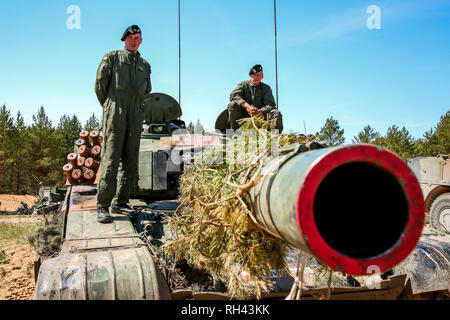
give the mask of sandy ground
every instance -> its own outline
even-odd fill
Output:
[[[4,264],[0,264],[0,300],[29,300],[33,299],[35,285],[34,276],[34,261],[37,255],[35,251],[31,248],[29,244],[19,244],[15,241],[11,241],[9,242],[3,242],[0,247],[5,253],[9,261]],[[0,215],[0,222],[11,223],[19,223],[24,222],[28,223],[33,222],[43,222],[43,216],[28,216],[6,215]]]
[[[33,299],[35,285],[34,278],[34,260],[36,256],[36,252],[27,244],[11,244],[1,245],[9,261],[5,264],[0,264],[0,300],[29,300]]]

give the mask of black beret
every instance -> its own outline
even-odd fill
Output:
[[[130,34],[134,34],[141,33],[141,32],[140,28],[136,25],[131,25],[125,30],[121,39],[122,41]]]
[[[254,74],[263,70],[261,65],[259,64],[254,65],[251,69],[250,68],[249,75],[250,75]]]

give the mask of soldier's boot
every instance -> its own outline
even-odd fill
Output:
[[[97,210],[97,221],[101,223],[109,223],[113,221],[112,217],[110,215],[109,211],[107,207],[99,207]]]
[[[279,130],[279,134],[280,133],[283,131],[283,127],[282,116],[279,110],[271,110],[266,116],[266,120],[270,120],[270,129],[274,130],[275,129]]]
[[[131,219],[135,218],[137,214],[136,210],[133,209],[129,206],[125,204],[112,204],[111,207],[111,213],[121,214],[129,216]]]

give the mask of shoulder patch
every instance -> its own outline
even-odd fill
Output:
[[[108,57],[104,56],[103,59],[105,61],[109,60],[108,59]]]

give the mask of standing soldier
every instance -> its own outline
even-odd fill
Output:
[[[150,78],[151,68],[149,63],[141,57],[138,48],[142,42],[141,31],[137,25],[132,25],[126,29],[121,39],[125,44],[124,49],[109,52],[103,57],[96,74],[95,91],[99,101],[103,108],[103,129],[104,138],[102,146],[102,161],[99,180],[97,188],[97,221],[104,223],[113,222],[109,210],[111,206],[111,213],[118,213],[131,215],[135,212],[128,205],[129,195],[134,189],[138,172],[138,157],[143,118],[143,111],[142,106],[144,94],[151,93],[151,82]]]
[[[240,127],[237,121],[243,118],[258,115],[263,115],[266,120],[271,120],[270,129],[277,129],[281,132],[283,130],[282,117],[280,112],[275,107],[275,101],[270,86],[260,81],[264,78],[262,66],[258,64],[252,67],[249,72],[250,80],[240,82],[236,88],[230,93],[230,102],[227,108],[228,110],[228,116],[229,128],[233,129],[237,129]]]

